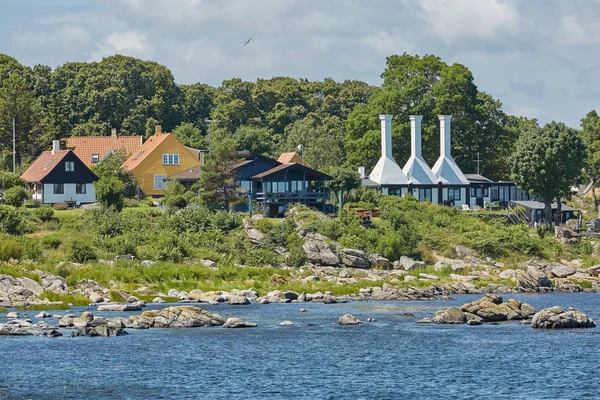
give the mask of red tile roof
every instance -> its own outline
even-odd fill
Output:
[[[163,134],[156,134],[147,139],[145,143],[123,163],[121,167],[127,171],[132,171],[168,137],[172,134],[170,133],[165,133]]]
[[[92,155],[96,153],[101,161],[107,153],[111,150],[115,152],[122,150],[129,156],[138,152],[142,144],[142,136],[75,136],[67,138],[66,147],[72,149],[75,154],[86,166],[91,167],[96,165],[92,163]]]
[[[21,179],[27,182],[40,182],[45,176],[51,172],[54,168],[71,150],[60,150],[56,151],[44,151],[21,176]]]

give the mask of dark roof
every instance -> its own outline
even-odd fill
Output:
[[[493,183],[491,180],[481,175],[477,174],[464,174],[464,175],[470,183]]]
[[[247,160],[243,160],[235,164],[230,168],[233,170],[235,170],[241,167],[252,163],[255,160],[249,159]]]
[[[55,151],[43,151],[40,155],[25,172],[21,175],[21,179],[27,182],[39,182],[50,173],[63,158],[72,151],[70,150],[59,150]]]
[[[362,179],[362,185],[366,187],[377,187],[381,186],[377,183],[367,178],[363,178],[365,179]]]
[[[511,203],[528,208],[526,209],[542,210],[545,208],[544,203],[537,201],[511,201]],[[569,211],[580,211],[577,209],[563,204],[561,208],[562,212]],[[553,202],[551,206],[552,210],[556,210],[557,208],[557,203]]]
[[[198,165],[170,176],[165,179],[167,180],[190,181],[196,181],[200,179],[200,165]]]
[[[305,170],[307,173],[307,178],[313,178],[325,180],[329,180],[333,178],[332,177],[319,171],[313,169],[304,165],[295,163],[289,164],[282,164],[256,175],[249,179],[256,180],[260,180],[268,176],[281,171],[288,169],[294,169]]]

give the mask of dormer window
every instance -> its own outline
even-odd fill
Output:
[[[99,161],[99,154],[92,154],[91,162],[94,164],[97,164]]]
[[[69,172],[73,172],[74,170],[74,161],[68,161],[66,162],[65,163],[65,171]]]
[[[179,165],[179,154],[164,154],[162,155],[163,159],[163,165]]]

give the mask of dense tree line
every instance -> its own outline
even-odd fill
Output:
[[[423,114],[423,156],[432,165],[439,155],[439,123],[437,115],[452,114],[452,155],[465,172],[477,172],[477,157],[481,159],[481,174],[493,179],[510,179],[510,167],[507,161],[521,134],[539,126],[536,121],[507,115],[502,109],[502,104],[487,93],[479,91],[468,68],[460,64],[449,65],[436,56],[393,55],[388,57],[380,88],[355,80],[337,82],[329,78],[319,81],[279,77],[248,82],[237,78],[226,80],[217,88],[201,83],[178,85],[169,69],[159,64],[119,55],[108,57],[99,62],[65,64],[54,69],[41,65],[32,68],[22,65],[14,58],[0,53],[0,169],[10,170],[12,160],[12,118],[16,121],[18,163],[25,165],[41,151],[48,148],[52,139],[74,135],[108,135],[113,127],[122,135],[149,135],[157,123],[166,131],[172,131],[184,144],[198,148],[207,148],[226,139],[233,139],[238,148],[273,156],[285,151],[293,151],[302,143],[306,162],[313,167],[329,171],[341,166],[353,169],[360,165],[371,168],[379,158],[380,146],[379,113],[394,114],[393,150],[396,160],[402,165],[410,152],[410,114]],[[589,122],[586,131],[592,132],[595,125]],[[588,144],[596,140],[590,132]],[[590,166],[588,175],[596,174]]]

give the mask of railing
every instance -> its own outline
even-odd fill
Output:
[[[507,207],[508,214],[508,218],[509,222],[515,224],[524,223],[529,224],[531,223],[530,219],[527,214],[523,212],[518,210],[517,207],[513,207],[510,202],[508,202]]]
[[[294,202],[313,203],[322,202],[326,197],[326,192],[272,192],[270,193],[256,193],[256,200],[258,201],[270,203],[285,203]]]

